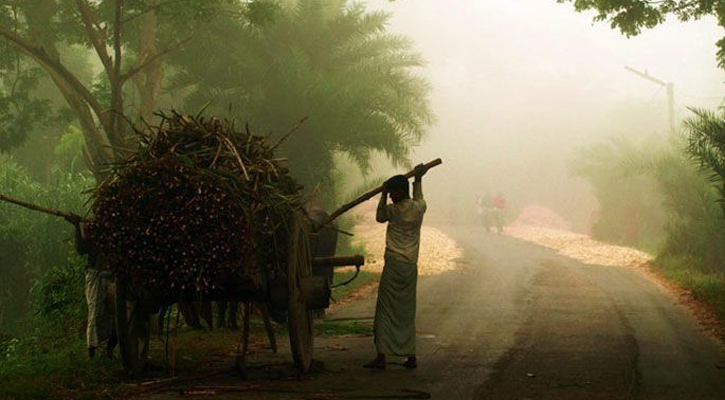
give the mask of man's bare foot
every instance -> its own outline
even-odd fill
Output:
[[[385,369],[386,367],[386,360],[384,355],[378,355],[378,357],[372,361],[368,363],[363,365],[364,368],[379,369]]]
[[[402,365],[407,368],[412,369],[413,369],[417,368],[417,360],[415,356],[410,356],[412,357],[408,357],[408,358]]]

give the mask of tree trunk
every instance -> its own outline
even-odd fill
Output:
[[[140,100],[140,117],[146,121],[150,121],[156,108],[157,100],[164,74],[161,61],[157,59],[144,68],[145,69],[133,77],[133,82],[139,94]],[[146,12],[141,18],[139,31],[140,41],[136,66],[142,65],[146,62],[157,57],[158,51],[157,40],[158,22],[155,9],[160,4],[160,0],[153,0],[149,2],[148,7],[151,11]]]
[[[114,50],[113,63],[113,70],[109,80],[111,87],[111,132],[108,132],[109,137],[116,140],[116,145],[123,147],[125,136],[125,127],[126,121],[124,115],[123,82],[121,75],[122,57],[121,32],[122,14],[123,0],[115,0],[114,5],[114,9],[113,46]]]
[[[43,62],[39,63],[44,67],[66,101],[77,117],[81,128],[84,133],[85,143],[92,162],[88,166],[98,181],[104,178],[99,166],[105,164],[114,159],[114,153],[109,148],[109,141],[107,136],[98,126],[89,105],[58,72],[48,67]],[[56,46],[57,38],[52,30],[44,28],[51,26],[50,22],[53,16],[57,11],[57,2],[53,0],[42,0],[37,3],[25,6],[25,11],[28,24],[31,42],[52,59],[59,60],[60,56]],[[97,116],[100,120],[103,116]],[[33,58],[33,54],[28,54]]]

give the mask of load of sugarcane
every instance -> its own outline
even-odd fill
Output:
[[[113,166],[111,174],[96,190],[93,205],[94,222],[93,237],[106,266],[116,274],[127,278],[133,287],[165,294],[191,290],[206,293],[241,275],[253,275],[259,273],[273,273],[282,266],[286,258],[287,226],[291,213],[300,207],[301,202],[296,183],[289,176],[283,159],[275,157],[274,151],[278,143],[269,143],[269,137],[253,135],[248,129],[236,130],[233,122],[212,118],[174,114],[160,114],[161,122],[156,126],[135,131],[136,150],[123,161]]]

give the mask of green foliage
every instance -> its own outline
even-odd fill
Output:
[[[74,337],[73,333],[78,332],[86,316],[84,289],[85,276],[83,267],[84,261],[80,256],[69,254],[69,258],[64,265],[53,266],[34,281],[31,290],[34,311],[39,318],[35,325],[55,334],[50,335],[56,337]]]
[[[343,188],[349,185],[348,178],[344,172],[340,169],[336,168],[333,172],[333,180],[334,184],[332,192],[335,193],[334,200],[335,205],[347,204],[359,196],[372,188],[381,186],[386,178],[380,177],[369,178],[359,185],[343,192]],[[338,242],[336,254],[345,255],[366,255],[366,250],[364,246],[358,242],[354,240],[355,238],[341,233],[338,237]],[[339,217],[335,222],[340,230],[346,232],[351,233],[360,220],[358,215],[348,213]]]
[[[591,184],[600,207],[591,229],[594,238],[610,242],[652,249],[662,240],[665,218],[656,184],[653,177],[638,173],[636,163],[644,157],[645,150],[653,145],[649,143],[639,146],[624,137],[605,142],[581,148],[570,161],[569,167],[573,175],[586,179]]]
[[[691,266],[704,270],[715,270],[723,268],[722,258],[725,254],[725,247],[721,246],[725,230],[722,210],[718,205],[717,192],[704,174],[677,147],[677,152],[664,153],[659,156],[651,171],[657,181],[664,205],[668,213],[667,228],[667,238],[660,255],[689,255],[700,261]]]
[[[707,110],[695,109],[690,110],[696,115],[684,121],[687,134],[687,151],[699,164],[705,172],[709,172],[711,181],[719,190],[721,203],[725,208],[725,113],[722,109],[718,114]]]
[[[50,80],[42,69],[26,57],[8,48],[4,45],[0,45],[0,107],[0,152],[8,152],[22,145],[30,136],[53,131],[57,127],[64,127],[68,125],[71,119],[66,107],[55,91],[51,86]],[[80,54],[77,50],[63,48],[63,55],[74,59],[79,58]]]
[[[75,126],[71,125],[65,133],[60,138],[53,151],[54,158],[59,168],[73,173],[77,171],[81,171],[85,169],[82,162],[81,155],[85,144],[83,134],[81,130]]]
[[[716,171],[722,171],[722,140],[725,125],[720,117],[712,113],[700,111],[686,123],[687,137],[674,139],[667,145],[651,143],[638,147],[623,139],[591,147],[580,152],[573,162],[574,172],[590,181],[601,204],[603,217],[599,223],[608,227],[632,217],[610,205],[647,205],[664,210],[666,219],[652,219],[651,224],[661,223],[666,236],[660,245],[654,268],[665,277],[690,290],[694,297],[711,305],[720,318],[725,318],[725,228],[724,207],[720,207],[723,199],[723,177]],[[612,239],[600,233],[606,239]]]
[[[110,93],[118,93],[124,109],[112,111],[129,121],[137,121],[140,116],[149,117],[156,107],[156,102],[163,79],[162,57],[168,53],[177,50],[206,23],[212,23],[216,15],[226,6],[238,3],[233,0],[164,1],[160,0],[129,0],[118,2],[111,0],[92,1],[88,0],[72,1],[45,0],[41,1],[13,1],[0,4],[0,36],[4,45],[0,48],[0,69],[14,68],[16,77],[20,77],[20,60],[27,59],[32,68],[22,70],[37,72],[38,76],[50,77],[84,131],[94,164],[111,162],[117,155],[106,147],[109,143],[117,147],[125,147],[123,124],[115,124],[109,112]],[[28,129],[27,124],[52,114],[40,109],[47,104],[21,94],[22,80],[15,78],[12,88],[15,121],[9,125],[15,130],[0,129],[0,149],[16,146],[24,140]],[[94,68],[77,68],[75,59],[68,59],[62,51],[67,48],[84,49],[86,55],[95,52],[97,64],[103,67],[101,76],[92,84],[84,76]],[[124,94],[130,90],[123,86],[131,81],[135,90],[129,101],[124,101]],[[0,114],[8,114],[10,110],[5,108],[0,90]],[[114,71],[114,58],[119,60],[121,70],[117,77]],[[121,5],[119,15],[122,25],[116,23],[116,4]],[[114,43],[116,30],[121,30],[120,43]],[[122,56],[116,58],[115,47],[121,49]],[[24,100],[23,114],[19,110],[20,100]]]
[[[366,271],[363,268],[356,279],[344,286],[339,286],[332,289],[332,297],[334,302],[343,301],[347,299],[351,295],[365,286],[379,281],[380,277],[380,273],[374,273]],[[355,270],[349,269],[340,271],[336,271],[334,277],[333,286],[348,281],[353,275]]]
[[[26,334],[22,339],[14,338],[0,343],[0,398],[21,400],[28,399],[106,399],[118,398],[126,388],[122,386],[111,387],[112,384],[119,384],[123,374],[118,360],[103,359],[89,360],[84,341],[76,338],[64,342],[52,341],[33,335]]]
[[[725,319],[725,274],[721,271],[703,271],[696,266],[701,265],[701,260],[691,255],[660,255],[657,259],[654,267],[666,277],[688,288],[691,292],[694,298],[712,305],[715,312],[721,319]]]
[[[311,191],[321,183],[325,194],[331,188],[334,151],[349,155],[364,170],[368,169],[372,152],[383,152],[396,164],[407,164],[409,149],[419,142],[432,118],[427,98],[430,85],[414,71],[424,63],[419,54],[413,52],[408,39],[386,32],[389,15],[379,12],[367,12],[362,4],[349,5],[344,1],[299,0],[283,3],[275,17],[261,25],[223,19],[172,59],[179,71],[172,79],[172,90],[185,95],[187,111],[195,112],[212,102],[209,110],[213,113],[232,116],[241,121],[249,121],[256,131],[269,132],[278,137],[284,134],[303,117],[309,117],[306,123],[283,144],[281,152],[290,159],[292,173]]]
[[[14,129],[22,130],[22,142],[11,148],[9,152],[19,164],[27,168],[31,175],[38,180],[49,182],[52,177],[52,171],[56,166],[67,171],[73,158],[77,158],[73,172],[85,169],[81,156],[82,146],[73,149],[74,154],[60,155],[54,154],[54,149],[62,136],[72,125],[73,115],[52,81],[46,74],[38,77],[37,82],[27,94],[29,102],[39,102],[43,104],[44,114],[36,118],[29,125],[19,124],[14,125]],[[72,70],[84,71],[92,69],[88,62],[86,49],[60,47],[61,57]],[[90,74],[79,73],[83,80],[90,79]],[[41,68],[34,67],[38,74],[42,73]],[[29,60],[24,63],[30,64]]]
[[[698,20],[708,16],[714,16],[721,27],[725,27],[725,2],[712,0],[663,0],[659,1],[643,0],[557,0],[558,3],[572,2],[577,12],[592,10],[596,12],[595,21],[608,21],[613,29],[617,29],[627,37],[639,35],[643,28],[650,29],[664,22],[669,14],[682,21]],[[725,69],[725,37],[717,42],[717,55],[719,66]]]
[[[45,99],[32,98],[31,92],[36,88],[38,81],[42,74],[39,68],[22,69],[19,59],[17,63],[0,69],[3,78],[0,85],[0,152],[5,152],[22,144],[27,137],[27,133],[41,122],[49,122],[51,112],[49,101]]]
[[[40,318],[51,317],[60,322],[71,323],[70,317],[79,317],[78,307],[82,307],[82,285],[78,283],[83,270],[82,260],[76,256],[72,244],[72,227],[60,218],[37,213],[3,202],[0,206],[0,263],[3,267],[0,271],[0,330],[19,331],[29,322],[28,317],[37,314]],[[92,180],[88,175],[56,173],[56,183],[51,186],[44,186],[34,181],[27,172],[8,156],[0,156],[0,193],[26,200],[45,206],[83,214],[86,197],[80,193],[91,186]],[[40,314],[30,313],[32,309]],[[61,302],[60,297],[66,297]]]
[[[716,270],[725,271],[725,206],[725,114],[722,109],[718,113],[705,110],[691,109],[694,115],[685,121],[685,149],[690,161],[694,160],[699,167],[698,174],[698,179],[690,176],[687,182],[690,186],[695,182],[699,183],[698,190],[693,190],[694,195],[689,203],[700,205],[695,209],[696,214],[690,216],[688,226],[682,228],[678,233],[682,235],[688,233],[694,237],[693,228],[697,231],[698,240],[678,240],[673,243],[674,254],[699,254],[708,270]]]
[[[277,2],[271,1],[253,1],[244,4],[243,14],[245,18],[249,23],[263,28],[264,27],[275,22],[281,13],[281,7]]]
[[[16,2],[11,5],[0,5],[0,24],[13,28],[13,32],[22,37],[27,37],[38,44],[56,46],[60,44],[81,46],[88,49],[93,49],[93,41],[82,21],[77,1],[49,0],[48,1]],[[150,0],[123,0],[123,46],[132,52],[137,52],[140,46],[142,32],[140,28],[144,16],[153,15],[157,20],[157,44],[163,48],[177,42],[179,38],[188,35],[190,25],[197,23],[211,21],[218,13],[223,6],[235,3],[231,0],[200,0],[172,1]],[[83,1],[95,19],[99,28],[96,39],[109,46],[113,45],[113,29],[115,0]],[[124,65],[124,71],[132,66]]]
[[[59,106],[56,93],[49,93],[47,89],[50,80],[43,69],[35,62],[3,41],[0,47],[0,114],[0,152],[6,152],[23,144],[30,134],[69,123],[69,117],[64,107]],[[36,21],[42,7],[38,2],[19,2],[14,5],[0,5],[0,27],[10,29],[10,33],[16,35],[34,35],[38,38],[43,35],[30,30],[30,21]],[[72,54],[67,48],[63,48],[64,56]]]
[[[689,267],[705,272],[725,270],[725,245],[725,222],[722,209],[719,205],[720,195],[710,179],[712,172],[705,164],[699,168],[685,152],[682,138],[670,144],[651,142],[639,147],[624,139],[593,147],[581,152],[572,162],[573,172],[589,180],[595,189],[594,193],[602,206],[600,225],[595,231],[602,239],[619,242],[616,236],[607,235],[609,226],[617,227],[628,223],[636,215],[642,218],[651,229],[643,238],[646,244],[647,237],[657,233],[659,255],[670,257],[689,257],[694,260]],[[636,206],[637,215],[627,211],[624,206]],[[642,242],[627,243],[643,247]]]

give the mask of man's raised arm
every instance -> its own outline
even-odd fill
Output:
[[[415,180],[413,184],[413,199],[418,200],[423,200],[422,182],[422,178],[426,172],[424,168],[423,169],[423,164],[420,164],[415,167],[414,171],[415,175]]]
[[[376,213],[376,221],[380,223],[388,222],[387,207],[388,189],[384,186],[383,190],[381,194]]]
[[[423,200],[422,183],[422,177],[420,176],[416,176],[416,178],[413,184],[413,199],[418,200]]]

